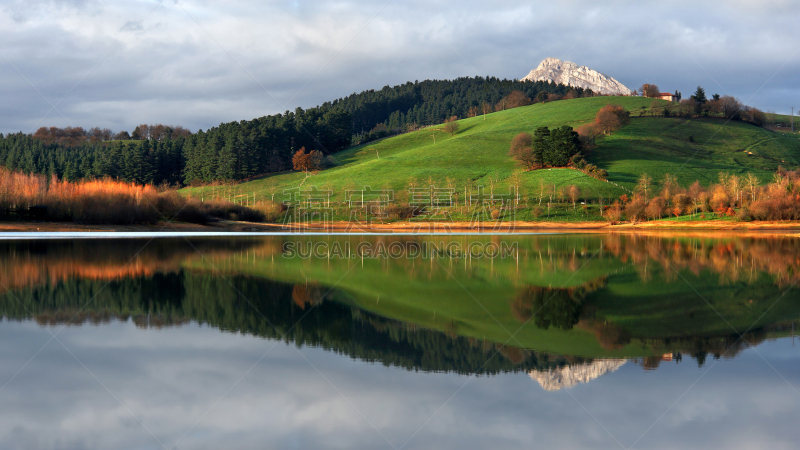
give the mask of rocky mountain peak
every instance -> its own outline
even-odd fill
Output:
[[[586,383],[599,377],[607,373],[615,371],[627,362],[627,359],[606,359],[604,360],[596,360],[586,363],[565,366],[545,371],[541,371],[533,370],[529,372],[529,376],[540,384],[546,391],[555,391],[565,388],[569,388],[581,383]]]
[[[613,95],[630,95],[632,91],[621,83],[613,78],[584,66],[580,66],[570,61],[565,61],[555,58],[546,58],[541,62],[537,68],[533,70],[525,77],[520,81],[548,81],[585,89],[590,89],[597,93]]]

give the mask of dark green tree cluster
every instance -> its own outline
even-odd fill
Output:
[[[47,143],[32,136],[21,133],[16,133],[5,136],[0,135],[0,164],[11,170],[37,174],[52,175],[72,181],[106,177],[143,184],[180,183],[183,166],[183,138],[159,142],[153,141],[137,141],[83,142],[75,146],[54,142]]]
[[[574,131],[571,126],[564,126],[551,130],[547,127],[538,127],[532,136],[527,133],[521,133],[512,140],[510,155],[529,169],[533,169],[547,166],[552,167],[565,167],[570,164],[574,156],[580,154],[581,144],[578,133]]]
[[[453,116],[468,117],[471,110],[479,109],[484,104],[495,105],[514,91],[521,92],[530,99],[541,101],[549,94],[564,96],[571,93],[577,97],[593,95],[591,91],[543,81],[535,82],[501,79],[494,77],[463,77],[452,80],[431,80],[410,82],[392,87],[386,86],[380,90],[369,90],[336,100],[330,105],[350,113],[353,119],[354,142],[363,142],[379,137],[380,129],[370,133],[377,125],[383,125],[389,134],[404,130],[411,126],[424,126],[438,124]]]
[[[184,153],[186,162],[183,179],[186,183],[209,182],[216,180],[241,180],[261,174],[292,169],[292,155],[301,147],[318,150],[327,155],[340,151],[350,144],[352,132],[350,114],[327,105],[306,110],[298,108],[293,112],[258,118],[250,121],[232,122],[193,135],[186,144]]]

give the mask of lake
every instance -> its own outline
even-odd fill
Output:
[[[379,235],[107,235],[102,239],[57,235],[5,235],[0,246],[0,448],[63,449],[375,448],[396,449],[461,448],[796,448],[800,435],[800,339],[794,338],[800,307],[796,284],[800,278],[800,237],[761,233],[737,236],[699,233],[683,234]]]

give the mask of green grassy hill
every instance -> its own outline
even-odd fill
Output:
[[[800,166],[800,141],[797,137],[774,132],[742,122],[727,122],[721,119],[637,118],[619,132],[604,139],[589,159],[600,167],[607,170],[611,180],[629,187],[633,186],[642,172],[646,172],[659,182],[667,172],[677,176],[680,184],[687,185],[697,180],[706,185],[717,181],[719,172],[735,174],[753,173],[764,181],[769,180],[778,166],[795,167]]]
[[[536,127],[569,125],[575,127],[592,120],[600,108],[609,103],[619,104],[632,111],[640,111],[651,106],[654,100],[634,97],[596,97],[532,105],[459,121],[460,130],[453,136],[433,127],[348,149],[335,155],[340,164],[336,167],[308,176],[295,172],[275,174],[229,188],[212,187],[186,188],[183,193],[207,198],[216,196],[264,199],[281,199],[283,190],[301,186],[333,190],[333,200],[341,201],[345,190],[369,186],[375,189],[393,189],[397,192],[406,191],[412,179],[419,186],[427,186],[429,182],[440,187],[453,187],[459,195],[455,200],[463,202],[464,186],[493,186],[495,192],[508,189],[513,173],[521,170],[507,154],[511,139],[520,132],[532,132]],[[539,196],[540,180],[562,187],[573,184],[579,186],[586,198],[617,197],[633,187],[639,175],[646,172],[659,182],[665,173],[674,173],[681,182],[687,184],[699,179],[704,184],[716,181],[719,172],[743,173],[752,172],[767,181],[778,166],[796,167],[800,158],[800,141],[796,137],[771,132],[748,124],[714,119],[693,120],[649,117],[632,119],[631,124],[609,137],[602,138],[597,148],[587,155],[586,159],[609,171],[609,183],[600,181],[571,169],[546,169],[520,173],[523,194],[535,200]]]

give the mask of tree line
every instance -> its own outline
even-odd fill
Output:
[[[715,94],[708,98],[704,88],[698,85],[694,93],[688,99],[683,99],[682,93],[677,91],[673,94],[678,102],[678,106],[672,108],[655,104],[652,106],[660,106],[660,110],[663,116],[668,117],[673,115],[690,118],[697,117],[720,117],[730,120],[745,121],[761,127],[767,125],[767,119],[765,114],[757,108],[743,104],[740,100],[732,96]],[[650,98],[660,98],[661,94],[657,85],[651,84],[644,84],[640,89],[643,96]]]
[[[427,80],[356,93],[313,108],[296,110],[249,120],[221,124],[208,130],[191,133],[183,127],[158,124],[141,124],[130,133],[126,131],[115,133],[108,129],[72,127],[43,127],[32,134],[15,133],[0,137],[0,166],[30,174],[41,174],[71,181],[106,177],[123,181],[156,184],[184,184],[239,181],[263,174],[291,170],[295,153],[303,147],[308,153],[319,152],[324,158],[351,145],[426,126],[442,123],[453,117],[468,117],[525,105],[537,101],[548,101],[594,95],[592,91],[546,82],[535,82],[500,79],[493,77],[464,77],[453,80]]]
[[[657,220],[665,217],[701,214],[701,218],[705,218],[705,214],[727,217],[734,217],[742,221],[757,220],[800,220],[800,169],[792,171],[779,168],[771,182],[762,185],[759,179],[751,173],[742,176],[720,172],[718,182],[706,187],[696,181],[688,187],[679,186],[674,175],[666,174],[659,190],[649,175],[643,174],[639,179],[632,196],[625,194],[605,209],[604,215],[610,222]]]

